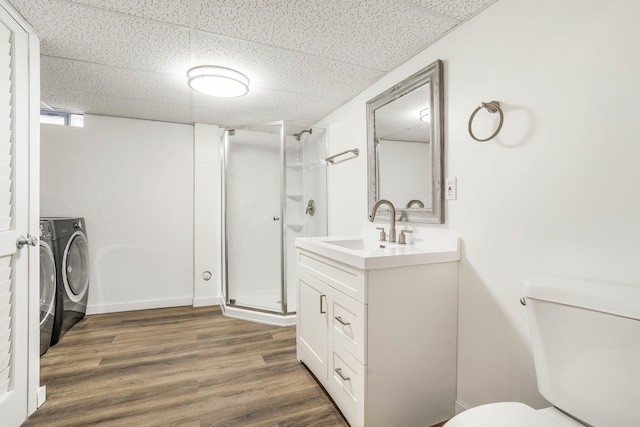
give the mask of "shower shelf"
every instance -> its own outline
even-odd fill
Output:
[[[300,162],[294,162],[292,163],[288,163],[287,162],[286,167],[293,170],[301,170],[303,166],[304,165]]]
[[[303,197],[303,195],[301,194],[287,194],[287,198],[288,198],[295,201],[300,201]]]
[[[298,232],[302,231],[303,225],[301,224],[287,224],[287,227],[296,232]]]

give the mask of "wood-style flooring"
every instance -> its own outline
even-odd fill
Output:
[[[182,426],[186,427],[221,426],[291,427],[324,426],[349,426],[341,414],[307,369],[295,359],[295,329],[269,326],[223,317],[218,307],[178,307],[172,308],[87,316],[64,335],[61,341],[41,358],[41,383],[47,386],[47,402],[22,425],[55,427],[62,426]]]
[[[295,358],[295,328],[274,327],[222,317],[219,307],[179,307],[173,308],[87,316],[64,335],[61,341],[41,358],[41,383],[47,386],[47,402],[22,426],[183,426],[187,427],[218,426],[349,426],[310,372]]]

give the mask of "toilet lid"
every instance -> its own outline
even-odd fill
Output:
[[[516,426],[521,427],[584,427],[584,425],[574,420],[560,411],[553,407],[540,410],[536,410],[522,403],[516,402],[503,402],[478,406],[463,412],[453,418],[445,424],[445,427],[512,427]]]

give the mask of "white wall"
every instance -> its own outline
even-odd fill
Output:
[[[221,140],[219,134],[219,127],[214,125],[195,124],[194,129],[194,256],[194,306],[212,305],[220,303],[220,292],[222,280],[221,247],[221,168]],[[203,275],[206,271],[211,273],[211,278],[207,281]]]
[[[82,216],[86,219],[91,265],[91,276],[88,313],[92,313],[191,304],[193,300],[194,253],[193,246],[194,167],[193,126],[138,120],[86,115],[84,128],[41,125],[41,216]]]
[[[367,218],[365,102],[438,58],[444,59],[445,101],[446,175],[458,177],[458,200],[446,203],[446,225],[423,228],[452,231],[464,240],[459,272],[459,312],[458,402],[466,408],[491,401],[519,400],[540,408],[547,403],[537,393],[525,309],[518,303],[523,279],[531,274],[544,273],[623,283],[640,283],[640,220],[640,127],[637,122],[640,115],[640,28],[637,24],[640,2],[628,0],[607,1],[595,0],[501,0],[395,70],[318,124],[329,128],[329,154],[356,147],[362,152],[358,159],[331,166],[330,187],[331,206],[330,219],[331,235],[359,233]],[[498,99],[505,113],[505,125],[498,138],[481,144],[472,140],[467,131],[468,117],[480,103]],[[492,131],[478,127],[477,133]]]

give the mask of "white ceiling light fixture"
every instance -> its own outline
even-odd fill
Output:
[[[204,94],[217,97],[239,97],[245,95],[249,92],[249,80],[247,76],[235,70],[229,68],[217,66],[198,66],[190,69],[187,73],[188,79],[188,83],[191,89]]]

